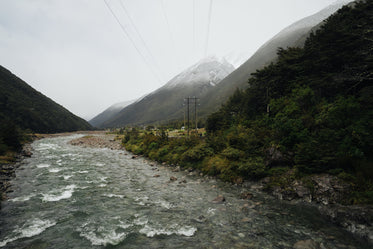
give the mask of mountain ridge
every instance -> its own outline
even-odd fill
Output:
[[[92,128],[86,121],[72,113],[62,106],[33,88],[4,67],[0,66],[0,120],[3,122],[11,122],[13,123],[22,129],[29,129],[34,132],[47,133],[51,133],[82,130],[90,130]]]
[[[217,84],[211,82],[215,87],[208,90],[206,88],[198,90],[198,97],[200,98],[198,116],[203,118],[217,110],[221,105],[227,101],[237,88],[244,89],[248,87],[247,83],[251,74],[272,62],[276,60],[277,56],[278,47],[302,47],[309,34],[318,28],[327,17],[334,13],[345,4],[352,1],[348,0],[344,0],[335,4],[333,4],[310,16],[303,18],[283,29],[272,38],[265,43],[247,60],[243,64],[227,75]],[[136,108],[131,105],[125,108],[129,108],[133,110],[127,112],[138,112],[131,117],[127,116],[126,111],[122,110],[119,114],[122,118],[116,117],[104,123],[103,127],[119,126],[128,124],[135,125],[142,123],[146,120],[146,123],[155,122],[166,122],[177,118],[181,119],[183,117],[182,112],[182,105],[178,104],[179,111],[174,110],[169,116],[161,115],[157,117],[153,115],[147,120],[146,116],[141,108]],[[166,86],[171,86],[171,82],[175,80],[183,74],[187,69],[182,72],[169,81],[162,87],[144,97],[150,99],[158,91],[165,90]],[[194,91],[188,89],[183,97],[192,96],[196,95]],[[198,64],[198,62],[189,68],[189,69]],[[148,102],[155,104],[154,100]],[[160,100],[156,103],[161,105]],[[126,117],[130,120],[125,121]],[[143,109],[147,108],[143,105]],[[154,109],[151,105],[150,109]],[[165,99],[167,96],[163,96]]]
[[[188,96],[199,96],[217,86],[224,77],[234,70],[234,67],[224,59],[220,59],[216,57],[207,57],[194,64],[177,75],[161,87],[145,96],[139,100],[121,110],[117,116],[104,122],[100,128],[109,127],[115,127],[127,125],[149,124],[159,121],[181,119],[183,116],[183,99]]]

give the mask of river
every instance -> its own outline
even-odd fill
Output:
[[[357,239],[342,229],[330,223],[319,214],[316,208],[308,205],[294,204],[277,200],[254,189],[250,190],[254,197],[249,200],[240,199],[241,188],[209,178],[197,176],[190,176],[188,172],[172,172],[170,168],[150,162],[142,158],[134,159],[124,151],[94,148],[86,148],[69,145],[68,141],[80,135],[43,139],[33,143],[33,156],[23,160],[12,183],[13,192],[8,195],[9,199],[3,202],[0,212],[0,248],[7,248],[159,248],[292,248],[295,243],[304,240],[311,240],[325,248],[371,248],[368,244]],[[227,201],[220,203],[212,202],[219,195],[223,195]],[[170,176],[178,179],[170,182]]]

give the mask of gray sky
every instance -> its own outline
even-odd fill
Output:
[[[173,77],[207,55],[225,56],[229,61],[237,66],[239,62],[250,57],[260,46],[284,28],[302,18],[314,14],[337,0],[213,0],[210,13],[210,0],[106,0],[108,7],[103,0],[0,0],[0,65],[4,66],[36,89],[83,118],[90,119],[114,103],[138,98],[160,87]],[[110,13],[111,8],[118,20]]]

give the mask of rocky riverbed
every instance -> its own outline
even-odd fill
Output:
[[[121,141],[115,139],[116,135],[110,134],[101,133],[97,133],[95,134],[90,134],[70,141],[69,144],[73,145],[80,146],[87,148],[87,147],[92,148],[108,148],[113,150],[117,150],[122,149],[121,142]]]
[[[255,198],[256,189],[266,191],[279,199],[291,202],[305,202],[317,206],[322,216],[328,217],[329,220],[355,235],[368,241],[373,244],[373,207],[369,206],[344,206],[337,203],[348,188],[344,183],[340,182],[332,176],[324,175],[318,176],[314,176],[306,183],[295,180],[290,184],[291,188],[283,188],[274,186],[270,189],[265,189],[270,180],[266,179],[255,184],[251,183],[246,186],[242,184],[243,189],[246,189],[244,199],[248,199]],[[114,150],[123,149],[119,140],[115,140],[115,135],[98,132],[93,132],[67,142],[72,145],[89,148],[108,148]],[[14,176],[14,172],[21,164],[23,158],[32,156],[31,145],[26,145],[19,158],[16,163],[11,164],[1,165],[0,178],[0,189],[3,198],[6,198],[6,194],[12,191],[10,187],[10,181]],[[181,170],[180,167],[163,165],[161,167],[169,167],[172,171],[177,172]],[[201,173],[192,169],[187,169],[189,175],[200,175]],[[224,202],[225,196],[218,196],[216,201]],[[313,187],[312,191],[306,186],[312,181]],[[313,245],[314,241],[306,241],[303,243]],[[130,156],[135,160],[139,157],[137,156]],[[153,177],[159,178],[160,174],[156,174]],[[58,135],[48,135],[48,137],[53,137]],[[150,161],[149,165],[154,165]],[[313,247],[304,247],[308,249]]]
[[[285,175],[286,180],[286,184],[280,186],[278,179],[265,178],[256,184],[256,188],[265,191],[278,199],[296,203],[308,203],[317,207],[321,215],[327,217],[330,221],[334,223],[355,235],[368,241],[373,244],[373,205],[341,205],[345,200],[351,190],[351,186],[347,183],[332,175],[326,174],[317,174],[302,180],[294,179],[289,175]]]
[[[22,161],[25,157],[31,157],[32,155],[32,150],[31,145],[28,143],[23,146],[23,147],[22,151],[15,157],[15,161],[14,162],[4,163],[0,163],[0,201],[6,199],[7,197],[7,193],[11,192],[11,186],[10,182],[13,178],[15,175],[15,170],[21,165]]]

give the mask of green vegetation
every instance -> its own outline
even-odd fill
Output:
[[[20,151],[24,143],[30,141],[30,136],[20,129],[15,124],[8,120],[7,122],[0,123],[0,165],[10,163],[14,161],[16,156],[16,152]]]
[[[0,163],[7,163],[14,160],[15,153],[21,149],[23,143],[29,140],[29,136],[25,135],[35,132],[42,133],[51,133],[91,129],[91,126],[84,120],[74,115],[64,108],[45,96],[38,92],[6,69],[0,66]]]
[[[302,177],[317,173],[329,173],[351,183],[354,188],[350,198],[350,203],[373,203],[373,107],[373,30],[371,25],[373,20],[373,2],[358,2],[354,8],[345,7],[329,18],[325,24],[307,39],[304,48],[278,49],[278,61],[253,74],[249,81],[249,88],[245,91],[237,90],[227,103],[218,111],[209,116],[206,126],[209,135],[203,139],[195,138],[169,138],[164,134],[141,133],[136,130],[127,133],[123,142],[128,150],[147,156],[152,159],[198,169],[205,173],[218,176],[224,180],[239,182],[243,179],[256,179],[268,176],[280,176],[286,174],[290,169],[292,177]]]
[[[4,124],[9,121],[22,130],[32,130],[33,132],[44,133],[51,133],[91,129],[91,126],[84,120],[74,115],[64,108],[31,87],[6,69],[0,66],[0,123]]]

